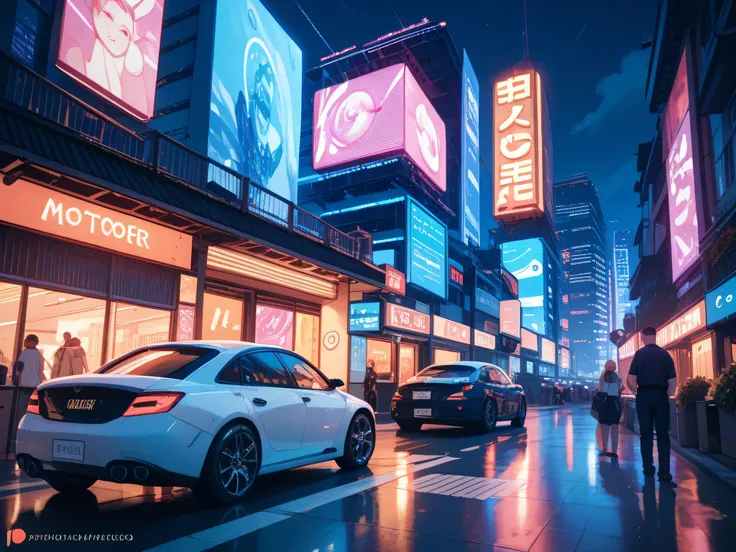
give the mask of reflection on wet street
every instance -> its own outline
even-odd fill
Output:
[[[638,436],[622,431],[618,461],[597,455],[596,424],[583,405],[530,411],[526,428],[516,429],[502,423],[494,434],[479,435],[467,430],[431,426],[418,433],[397,432],[395,424],[378,425],[379,441],[369,470],[344,474],[332,463],[261,477],[246,500],[232,508],[203,507],[186,489],[153,489],[145,492],[141,487],[99,483],[83,496],[69,498],[56,494],[43,483],[20,475],[11,461],[2,461],[3,475],[0,492],[9,547],[23,538],[17,549],[91,549],[232,550],[346,551],[355,550],[555,550],[564,551],[647,550],[732,550],[736,537],[734,493],[676,454],[671,462],[678,488],[664,487],[641,473]]]

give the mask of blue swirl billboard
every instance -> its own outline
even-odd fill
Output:
[[[522,317],[521,326],[541,335],[546,335],[546,311],[545,290],[546,286],[544,246],[539,238],[531,238],[502,244],[503,266],[517,278],[519,285],[519,297],[522,307]]]
[[[210,127],[208,141],[208,156],[245,175],[255,182],[287,200],[296,202],[301,114],[302,79],[302,51],[258,0],[249,0],[242,2],[217,2],[210,109]]]
[[[462,137],[461,176],[462,180],[461,191],[461,225],[464,243],[473,242],[480,246],[480,186],[479,181],[480,173],[479,134],[479,82],[465,50],[463,56],[463,83],[462,116],[463,126]]]
[[[443,298],[447,298],[447,274],[448,270],[447,253],[447,227],[427,210],[415,201],[407,197],[407,281]]]

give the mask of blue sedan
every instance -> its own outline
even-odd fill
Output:
[[[391,410],[392,417],[402,430],[417,431],[425,424],[437,424],[478,428],[484,432],[494,431],[498,421],[510,420],[512,426],[520,427],[524,426],[527,409],[526,399],[522,387],[513,383],[502,369],[494,365],[481,362],[458,362],[456,363],[431,365],[400,386],[392,399]]]

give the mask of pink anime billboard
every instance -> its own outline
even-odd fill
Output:
[[[397,64],[319,91],[315,94],[314,105],[313,167],[317,170],[348,164],[366,159],[404,153],[411,159],[440,191],[446,191],[446,158],[445,125],[413,76],[404,64]]]
[[[164,0],[65,0],[57,64],[59,68],[95,92],[137,119],[145,121],[153,116]]]

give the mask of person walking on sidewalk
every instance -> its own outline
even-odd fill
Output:
[[[617,458],[619,428],[618,427],[621,417],[620,395],[623,383],[616,371],[617,367],[616,362],[612,360],[608,360],[605,365],[605,371],[601,374],[599,382],[598,390],[606,394],[601,405],[599,415],[599,423],[601,431],[602,443],[601,454],[609,456],[613,458]],[[611,452],[607,448],[610,434]]]
[[[670,483],[673,479],[670,470],[670,439],[669,435],[670,415],[669,397],[673,395],[677,386],[677,377],[674,362],[668,352],[656,344],[656,329],[650,326],[642,329],[642,339],[644,346],[635,354],[630,367],[627,383],[630,389],[636,393],[636,407],[640,428],[641,451],[644,476],[654,476],[655,472],[653,457],[653,432],[656,427],[659,468],[658,477],[660,482]]]

